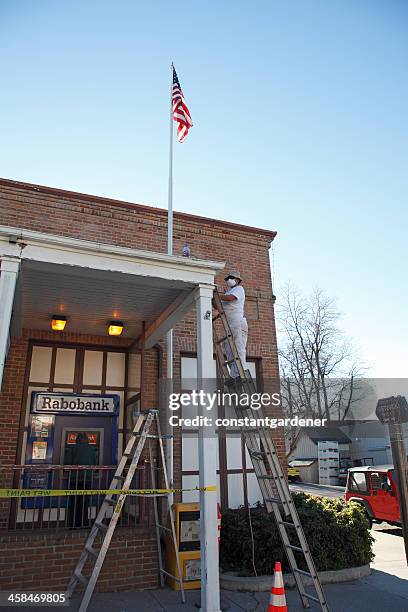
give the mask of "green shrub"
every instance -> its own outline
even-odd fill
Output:
[[[362,507],[354,503],[347,504],[341,499],[320,498],[300,493],[294,493],[293,498],[318,571],[333,570],[364,565],[369,563],[373,560],[372,545],[373,539],[370,533],[368,520]],[[220,564],[224,571],[237,571],[242,575],[253,575],[251,532],[247,508],[242,508],[224,511],[222,517]],[[282,561],[283,571],[290,571],[273,514],[268,515],[264,507],[259,505],[250,509],[254,537],[255,559],[255,566],[258,575],[272,575],[275,561]],[[298,545],[298,541],[294,530],[289,527],[287,529],[292,544]],[[299,555],[298,564],[301,569],[306,569],[303,556]]]

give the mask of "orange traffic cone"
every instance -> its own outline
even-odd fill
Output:
[[[288,612],[285,595],[284,585],[281,567],[281,562],[275,562],[274,575],[274,582],[272,587],[271,592],[268,609],[268,612]]]

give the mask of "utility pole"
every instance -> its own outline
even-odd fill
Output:
[[[403,423],[408,421],[408,404],[406,398],[402,396],[393,396],[388,398],[380,399],[377,404],[376,414],[381,423],[388,424],[394,466],[397,476],[397,483],[400,513],[404,540],[406,558],[408,566],[408,471],[407,452],[404,442]]]

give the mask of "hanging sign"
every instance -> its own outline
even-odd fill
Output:
[[[391,397],[380,399],[377,404],[376,411],[376,415],[380,422],[384,424],[408,422],[408,404],[406,398],[403,396],[391,396]]]
[[[33,392],[31,411],[37,414],[42,414],[46,413],[51,414],[64,414],[113,415],[118,413],[119,403],[119,395],[76,394],[70,393]]]

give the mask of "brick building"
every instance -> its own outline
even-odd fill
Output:
[[[226,269],[240,269],[246,292],[246,315],[249,323],[248,364],[259,388],[279,381],[269,251],[275,232],[181,213],[174,214],[174,253],[181,255],[184,242],[190,243],[192,258],[166,255],[167,211],[161,209],[8,180],[0,179],[0,301],[1,311],[0,349],[5,357],[0,397],[0,487],[60,488],[79,474],[62,467],[69,464],[70,445],[78,430],[85,431],[95,448],[94,488],[106,484],[123,449],[124,436],[131,430],[134,410],[160,406],[159,380],[163,379],[166,365],[164,335],[169,327],[174,326],[174,381],[197,375],[197,352],[208,356],[208,346],[198,348],[197,337],[205,338],[208,328],[201,327],[199,312],[210,305],[213,284],[222,285]],[[42,500],[1,501],[0,506],[0,588],[64,588],[84,542],[84,530],[67,524],[69,512],[62,499],[53,502]],[[106,566],[120,560],[120,567],[113,574],[103,570],[98,585],[99,590],[146,588],[158,585],[157,554],[148,500],[132,500],[115,535]],[[216,443],[218,498],[223,508],[254,502],[261,497],[251,465],[240,439],[220,430]],[[115,411],[106,416],[56,414],[41,418],[35,411],[35,399],[40,392],[116,397]],[[174,442],[174,486],[197,486],[200,468],[194,435],[176,430]],[[116,320],[125,324],[121,337],[107,335],[107,322]],[[53,314],[67,319],[65,331],[51,330]],[[138,476],[141,487],[149,484],[147,470],[141,469]],[[213,359],[204,372],[215,377]],[[283,453],[283,441],[276,433],[277,446]],[[182,501],[191,501],[194,494],[186,493]],[[89,518],[97,501],[90,501]]]

